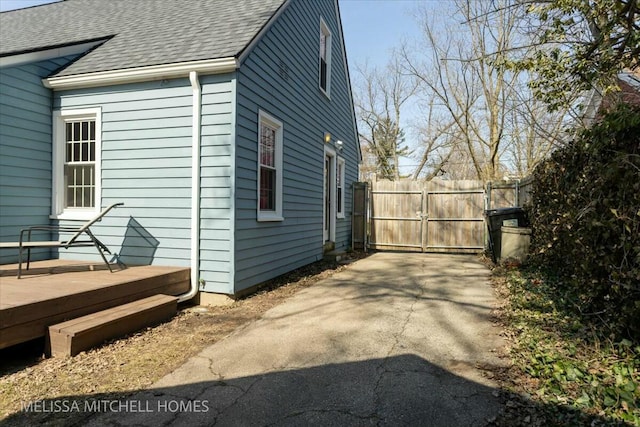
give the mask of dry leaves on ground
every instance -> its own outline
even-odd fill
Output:
[[[43,359],[38,352],[43,347],[41,342],[1,351],[0,376],[0,421],[11,414],[19,411],[30,402],[61,397],[98,394],[120,394],[145,388],[175,369],[204,348],[222,339],[238,328],[258,319],[269,309],[279,304],[300,290],[328,277],[346,267],[342,264],[317,262],[269,282],[257,293],[226,306],[214,307],[189,307],[181,310],[171,321],[110,342],[100,347],[66,359],[53,358]],[[361,254],[354,254],[352,258],[360,258]]]

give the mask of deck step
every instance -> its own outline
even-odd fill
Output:
[[[118,337],[135,331],[147,326],[159,323],[174,316],[177,311],[177,297],[160,294],[131,302],[50,326],[48,330],[51,355],[55,357],[74,356],[109,339]]]

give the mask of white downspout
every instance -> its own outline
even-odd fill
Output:
[[[195,71],[190,71],[189,78],[192,89],[192,185],[191,216],[191,262],[190,266],[191,272],[191,286],[189,292],[179,296],[178,302],[183,302],[191,299],[197,295],[199,287],[199,236],[200,214],[200,150],[201,128],[201,86],[199,82],[198,73]]]

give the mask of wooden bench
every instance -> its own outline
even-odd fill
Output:
[[[83,351],[100,344],[109,339],[125,335],[151,325],[157,324],[174,316],[177,311],[177,297],[159,294],[153,296],[53,325],[48,328],[49,342],[51,355],[55,357],[62,356],[73,356]]]

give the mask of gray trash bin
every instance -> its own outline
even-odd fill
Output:
[[[493,209],[485,211],[485,216],[489,234],[489,248],[491,252],[493,261],[496,262],[501,258],[501,253],[502,244],[501,242],[502,226],[516,227],[526,227],[529,225],[526,217],[526,213],[522,207],[511,207],[507,208]]]
[[[501,246],[499,259],[515,258],[523,261],[528,255],[531,237],[531,228],[507,226],[501,226]]]

